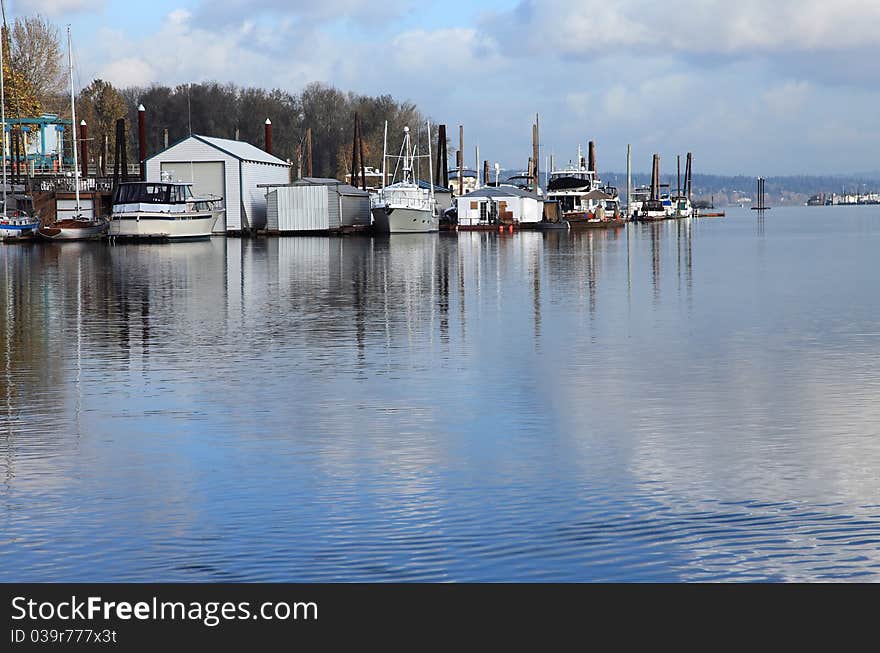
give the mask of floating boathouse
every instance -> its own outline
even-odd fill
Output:
[[[194,194],[212,194],[222,196],[226,215],[215,223],[214,233],[237,234],[265,229],[267,212],[266,195],[261,185],[290,183],[291,164],[246,142],[198,135],[192,135],[145,159],[146,179],[152,181],[169,180],[191,182]]]

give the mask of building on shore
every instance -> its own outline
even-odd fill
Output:
[[[270,184],[286,184],[290,182],[291,164],[272,155],[246,142],[198,135],[192,135],[147,158],[146,163],[146,179],[150,181],[182,181],[192,183],[195,195],[211,194],[222,197],[226,215],[220,218],[214,226],[214,233],[231,233],[253,232],[266,228],[267,202],[264,186]]]

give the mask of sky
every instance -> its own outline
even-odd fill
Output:
[[[154,0],[148,4],[105,0],[12,0],[10,15],[41,13],[61,28],[71,24],[78,82],[85,85],[96,76],[120,86],[215,81],[296,91],[314,80],[366,95],[388,94],[415,102],[433,121],[446,123],[457,138],[457,125],[464,124],[466,160],[474,160],[474,145],[480,145],[480,157],[510,168],[524,168],[531,153],[531,124],[540,115],[542,164],[552,152],[558,165],[576,157],[578,143],[596,140],[599,171],[624,171],[627,143],[633,146],[633,170],[649,172],[653,152],[661,153],[661,168],[671,173],[677,155],[693,151],[695,173],[763,175],[872,173],[880,169],[880,3],[875,0],[737,0],[664,0],[538,0],[425,3],[406,0]]]

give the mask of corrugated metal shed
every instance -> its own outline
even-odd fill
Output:
[[[367,192],[334,179],[316,178],[302,178],[291,185],[277,186],[267,185],[267,230],[282,233],[301,232],[327,232],[350,226],[368,226],[371,222],[369,196]]]
[[[262,229],[267,226],[266,195],[259,185],[288,183],[290,179],[290,164],[246,142],[198,135],[193,135],[146,159],[147,180],[160,181],[162,171],[171,172],[175,179],[192,182],[196,193],[200,192],[200,185],[208,189],[201,192],[213,192],[217,188],[224,188],[225,230],[233,232]],[[199,165],[208,163],[215,164],[211,166]]]

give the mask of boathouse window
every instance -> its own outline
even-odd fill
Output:
[[[480,205],[480,221],[487,221],[488,217],[487,204],[486,202],[480,202],[479,207]]]

